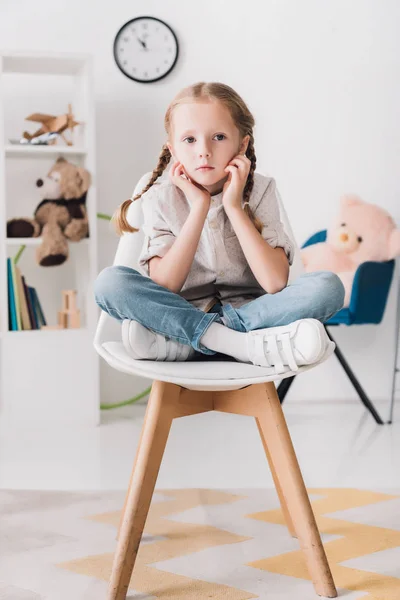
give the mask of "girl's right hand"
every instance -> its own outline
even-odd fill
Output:
[[[185,195],[197,201],[198,200],[209,206],[211,201],[211,197],[209,192],[204,187],[190,179],[185,170],[183,165],[177,160],[172,166],[169,175],[170,180],[178,187],[180,188]]]

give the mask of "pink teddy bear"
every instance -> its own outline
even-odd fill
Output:
[[[333,271],[341,278],[346,291],[344,303],[344,308],[349,306],[354,275],[359,265],[367,261],[387,261],[400,255],[400,232],[389,213],[380,207],[366,202],[353,194],[342,197],[338,217],[327,231],[326,241],[308,246],[301,250],[301,256],[306,272],[325,270]]]

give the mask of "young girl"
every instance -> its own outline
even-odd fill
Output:
[[[278,373],[296,371],[300,365],[315,363],[332,351],[332,346],[322,324],[344,305],[344,286],[334,273],[324,271],[305,274],[288,286],[289,265],[293,262],[294,245],[281,224],[275,180],[255,172],[256,162],[253,133],[254,119],[245,103],[233,89],[221,83],[201,83],[184,88],[168,107],[165,117],[166,140],[151,178],[140,194],[122,203],[113,217],[118,233],[138,231],[127,221],[127,212],[132,202],[142,197],[145,240],[139,259],[139,271],[125,266],[109,266],[99,274],[95,284],[95,298],[100,308],[122,323],[122,337],[125,348],[134,359],[179,361],[214,355],[270,368]],[[157,182],[171,162],[169,175]]]

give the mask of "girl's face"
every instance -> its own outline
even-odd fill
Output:
[[[173,110],[171,128],[171,139],[168,145],[173,160],[181,162],[190,178],[208,190],[212,194],[220,192],[228,176],[224,170],[231,160],[239,153],[245,153],[249,140],[249,136],[245,136],[241,142],[239,131],[233,121],[229,111],[221,102],[213,100],[200,101],[196,100],[179,105]],[[212,167],[211,169],[199,169],[204,165]]]

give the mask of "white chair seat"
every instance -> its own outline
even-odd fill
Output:
[[[225,360],[221,357],[211,358],[212,359],[177,362],[142,360],[136,360],[129,355],[120,341],[110,341],[97,346],[97,350],[110,366],[122,372],[161,381],[173,383],[188,389],[202,391],[211,390],[218,391],[239,389],[253,384],[280,380],[298,374],[316,366],[327,359],[327,354],[317,363],[300,367],[297,372],[290,371],[277,375],[273,367],[262,367],[233,360]]]

